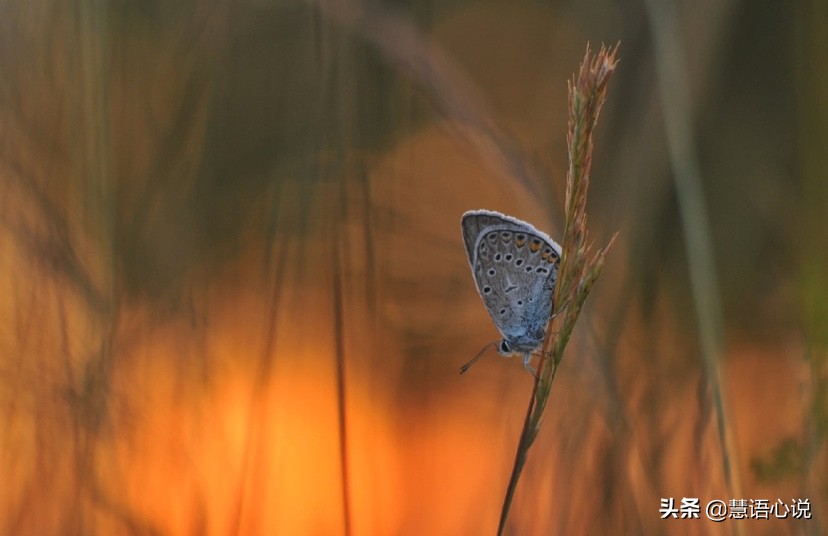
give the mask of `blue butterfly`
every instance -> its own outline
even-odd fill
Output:
[[[554,292],[561,255],[561,247],[547,235],[525,222],[494,211],[478,210],[466,212],[462,217],[461,224],[464,243],[476,286],[488,312],[503,338],[495,344],[500,355],[523,354],[525,367],[534,375],[530,362],[532,354],[541,344],[552,313]],[[461,374],[482,355],[483,351],[461,369]]]

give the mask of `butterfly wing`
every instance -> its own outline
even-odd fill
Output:
[[[495,325],[514,351],[528,352],[534,350],[542,340],[545,328],[551,313],[554,289],[561,252],[560,246],[548,236],[527,223],[496,212],[480,210],[464,213],[461,224],[466,250],[477,288]]]

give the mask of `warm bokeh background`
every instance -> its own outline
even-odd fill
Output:
[[[265,535],[493,535],[532,381],[518,360],[488,355],[462,377],[457,368],[497,335],[473,286],[460,237],[459,218],[466,209],[500,209],[560,237],[565,166],[566,84],[590,44],[621,42],[621,61],[599,126],[589,210],[593,236],[601,244],[617,229],[620,239],[588,304],[558,375],[539,440],[531,451],[508,525],[510,534],[818,534],[827,526],[828,334],[828,9],[825,1],[755,2],[730,0],[615,2],[306,0],[2,2],[0,15],[0,534]],[[751,521],[659,520],[660,498],[811,500],[814,520]]]

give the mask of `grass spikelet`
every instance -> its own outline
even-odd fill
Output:
[[[541,349],[541,359],[518,445],[514,463],[504,499],[497,535],[503,534],[511,504],[529,449],[537,436],[556,372],[586,298],[602,271],[606,257],[615,242],[616,235],[603,248],[593,253],[593,245],[588,239],[586,208],[593,148],[593,131],[606,97],[607,84],[617,65],[617,46],[610,49],[604,46],[592,57],[588,46],[578,74],[568,84],[569,120],[567,141],[569,164],[566,181],[565,220],[561,262],[556,285],[553,311]]]

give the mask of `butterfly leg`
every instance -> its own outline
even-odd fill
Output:
[[[532,352],[526,352],[524,355],[524,367],[538,380],[538,376],[535,370],[531,365]]]
[[[549,318],[550,322],[569,306],[570,300],[568,297],[567,300],[559,307],[555,307],[553,304],[553,309],[554,311]]]

